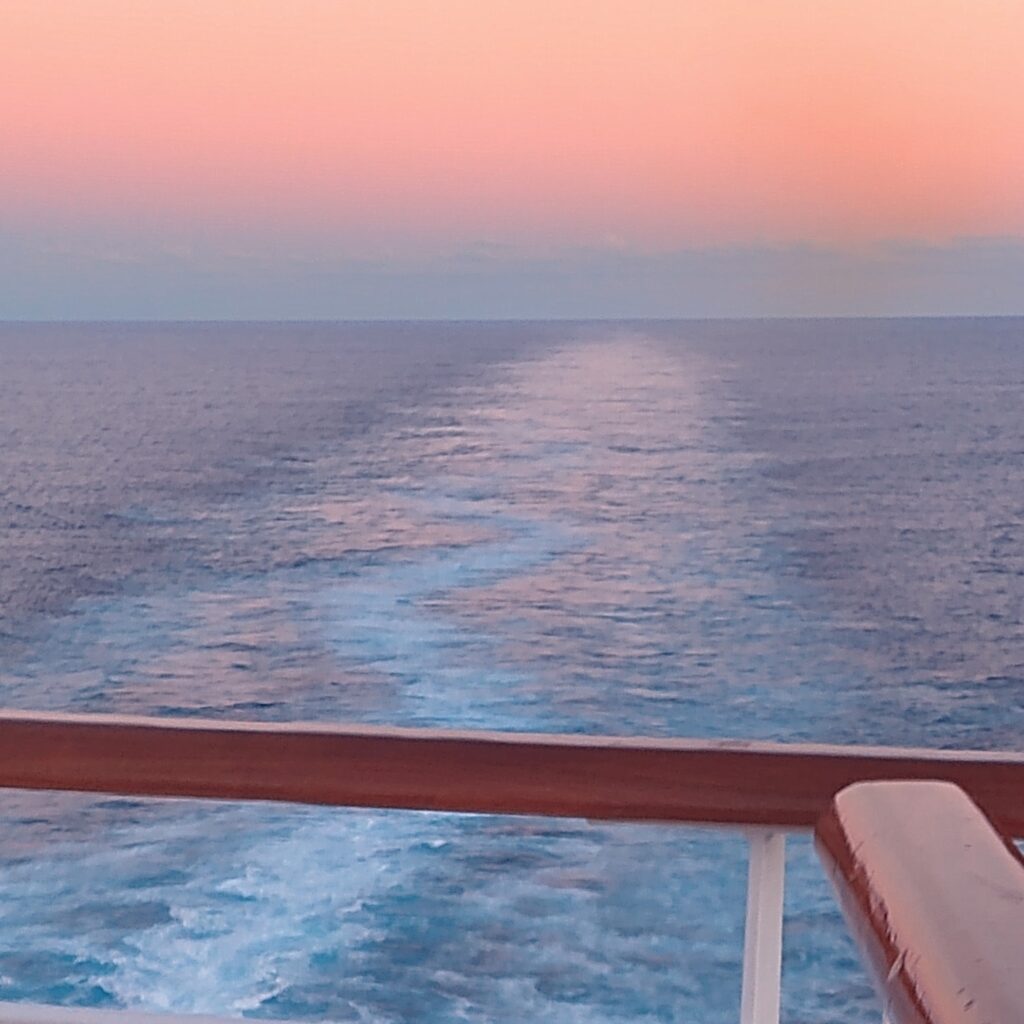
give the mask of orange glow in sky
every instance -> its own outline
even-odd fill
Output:
[[[653,0],[643,3],[553,0],[88,0],[5,0],[0,6],[0,213],[8,224],[136,222],[156,230],[180,224],[342,238],[354,246],[452,240],[649,247],[807,242],[855,246],[875,239],[1024,234],[1024,4],[1018,0]]]

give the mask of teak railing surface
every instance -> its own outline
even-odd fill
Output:
[[[816,827],[816,844],[834,885],[849,926],[872,973],[890,1024],[1013,1024],[1024,1020],[1024,973],[1020,959],[1024,948],[1024,862],[1014,845],[998,833],[962,789],[944,782],[878,782],[856,784],[839,793]]]
[[[837,792],[853,782],[876,779],[936,779],[957,783],[1009,834],[1024,837],[1024,754],[1005,752],[979,752],[714,740],[657,739],[411,729],[303,723],[283,724],[0,711],[0,787],[100,792],[129,795],[286,801],[341,806],[560,816],[596,819],[727,824],[788,829],[811,828]]]

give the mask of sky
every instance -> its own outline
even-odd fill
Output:
[[[1024,314],[1024,0],[373,0],[0,0],[0,319],[116,319]]]

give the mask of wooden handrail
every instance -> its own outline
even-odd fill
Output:
[[[1024,837],[1024,754],[710,740],[626,738],[410,729],[320,724],[272,724],[0,711],[0,787],[97,792],[129,795],[287,801],[325,805],[558,816],[610,820],[638,820],[811,828],[837,792],[853,782],[874,779],[944,779],[962,786],[1010,834]]]
[[[834,884],[849,925],[874,976],[890,1024],[1017,1024],[1024,1019],[1024,861],[1009,839],[999,834],[963,790],[946,782],[877,782],[853,785],[839,794],[816,827],[816,844]]]

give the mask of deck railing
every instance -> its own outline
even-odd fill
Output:
[[[852,784],[872,780],[940,780],[960,786],[1008,836],[1024,836],[1024,754],[731,741],[515,734],[308,724],[273,724],[12,712],[0,712],[0,787],[108,793],[135,796],[268,800],[338,806],[550,816],[623,821],[731,825],[746,828],[751,846],[740,1024],[777,1024],[779,1013],[785,832],[811,829],[841,791]],[[0,1021],[70,1020],[66,1014],[12,1005],[0,1008]]]
[[[834,884],[849,925],[872,972],[888,1020],[895,1024],[1009,1024],[1024,1020],[1024,860],[1009,838],[999,832],[961,788],[945,782],[859,782],[838,794],[815,828],[816,843]]]

